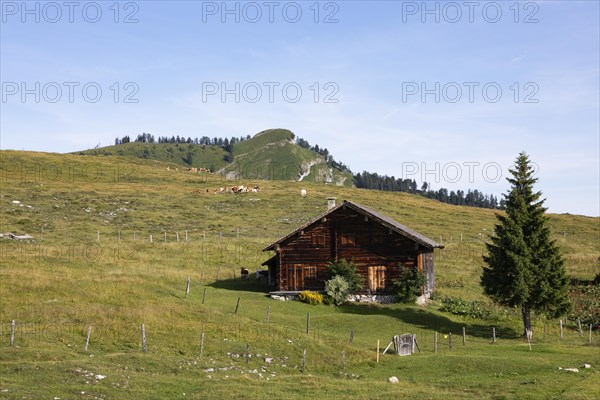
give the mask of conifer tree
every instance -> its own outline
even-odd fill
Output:
[[[542,192],[534,192],[533,185],[538,181],[534,176],[534,170],[527,155],[523,151],[515,161],[514,169],[508,169],[513,178],[507,178],[511,186],[505,197],[505,214],[497,214],[497,223],[491,243],[486,243],[488,254],[484,257],[485,265],[481,278],[481,284],[485,294],[498,303],[508,307],[521,307],[525,335],[531,331],[531,311],[538,311],[550,317],[557,317],[571,310],[568,296],[569,282],[560,250],[555,241],[551,239],[548,221],[543,204],[545,200],[540,200]]]

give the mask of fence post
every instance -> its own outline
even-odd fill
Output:
[[[187,299],[190,289],[190,278],[188,275],[187,282],[185,292],[185,298]]]
[[[351,330],[349,341],[349,343],[352,343],[353,342],[354,334],[354,330]]]
[[[438,349],[438,332],[434,332],[434,353],[437,353]]]
[[[563,335],[563,322],[561,318],[559,322],[560,328],[560,338],[562,341]]]
[[[202,357],[203,353],[204,341],[205,337],[205,333],[203,332],[202,331],[201,337],[201,341],[200,345],[199,356]]]
[[[377,353],[376,360],[377,364],[379,362],[380,352],[380,342],[378,338],[377,343]]]
[[[205,299],[207,290],[207,288],[204,288],[202,302],[203,305],[205,303]]]
[[[592,325],[590,322],[589,327],[589,343],[591,346],[592,342]]]
[[[145,327],[143,322],[141,325],[142,347],[142,351],[145,352],[147,351],[147,345],[145,331]]]
[[[10,342],[10,346],[13,346],[14,344],[14,340],[15,328],[16,324],[15,320],[12,320],[11,323],[11,327]]]
[[[453,333],[449,332],[449,337],[448,335],[449,343],[449,349],[451,352],[452,348],[452,334]]]
[[[466,329],[464,326],[462,329],[462,343],[464,347],[466,344]]]
[[[238,297],[235,309],[234,314],[236,314],[238,310],[240,302],[240,297]]]
[[[249,343],[246,343],[246,348],[245,359],[246,367],[248,367],[249,359]]]
[[[302,367],[302,373],[306,372],[305,371],[306,361],[306,350],[305,348],[303,352]]]
[[[310,329],[310,313],[307,313],[306,324],[306,333],[308,336]]]
[[[494,326],[492,331],[493,339],[493,343],[496,343],[496,329]]]
[[[342,351],[341,354],[342,362],[341,360],[342,364],[342,372],[346,371],[345,370],[345,351]]]
[[[577,321],[579,333],[579,336],[582,337],[583,335],[581,321],[579,318]]]
[[[270,319],[270,312],[271,308],[269,304],[268,307],[266,317],[266,322],[269,323]]]
[[[88,328],[86,341],[84,351],[87,352],[89,344],[92,329],[92,325],[90,324]]]

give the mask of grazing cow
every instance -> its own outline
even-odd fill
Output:
[[[307,193],[308,192],[304,189],[303,188],[300,192],[300,193],[302,197],[306,197]]]
[[[243,267],[241,269],[241,279],[243,280],[247,280],[249,275],[249,270],[247,268]]]
[[[256,273],[256,280],[259,281],[263,277],[268,279],[268,270],[257,270]]]

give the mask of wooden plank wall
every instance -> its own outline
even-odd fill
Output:
[[[325,281],[331,278],[326,268],[329,262],[344,258],[354,262],[365,279],[365,287],[368,287],[368,266],[386,266],[386,288],[391,288],[393,280],[398,278],[398,262],[407,267],[415,267],[424,268],[418,262],[418,253],[429,251],[408,238],[390,230],[378,223],[352,210],[340,208],[320,221],[289,239],[281,247],[279,255],[280,259],[279,290],[295,290],[289,287],[288,266],[295,264],[301,264],[307,266],[316,266],[316,279],[310,279],[304,278],[304,288],[311,290],[322,290]]]

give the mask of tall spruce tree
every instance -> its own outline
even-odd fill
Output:
[[[491,243],[485,243],[489,254],[483,257],[486,264],[481,277],[481,284],[485,294],[498,303],[507,306],[521,308],[525,335],[531,330],[531,312],[536,311],[553,318],[567,313],[571,307],[568,296],[569,282],[560,250],[555,241],[551,239],[548,221],[543,204],[545,200],[540,200],[542,192],[534,192],[533,185],[538,181],[534,176],[534,170],[527,155],[522,151],[515,162],[514,169],[508,169],[513,178],[507,178],[511,186],[505,197],[505,214],[497,214],[498,223],[495,227],[495,234],[491,239]]]

